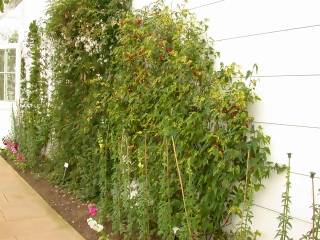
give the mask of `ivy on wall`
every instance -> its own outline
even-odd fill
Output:
[[[269,137],[265,136],[260,128],[252,128],[253,119],[248,114],[248,105],[259,99],[254,92],[255,83],[241,73],[235,65],[215,67],[218,55],[213,46],[212,41],[205,36],[207,27],[186,10],[173,12],[159,2],[146,9],[134,12],[130,11],[131,1],[103,0],[57,0],[50,7],[45,33],[53,45],[52,72],[52,95],[48,104],[47,80],[42,77],[39,30],[35,23],[30,26],[29,47],[33,62],[30,72],[30,81],[23,85],[26,93],[21,94],[25,99],[20,110],[16,136],[32,168],[36,166],[53,180],[64,185],[84,198],[97,201],[101,210],[99,216],[102,220],[108,217],[113,221],[113,230],[128,239],[151,239],[155,237],[163,239],[205,239],[210,237],[214,239],[246,239],[252,233],[250,225],[250,207],[253,193],[262,187],[262,180],[267,177],[274,166],[267,161]],[[228,234],[223,230],[233,215],[238,215],[244,219],[237,229]],[[64,179],[61,170],[65,161],[71,165]]]

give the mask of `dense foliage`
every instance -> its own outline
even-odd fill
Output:
[[[198,21],[186,10],[173,12],[159,3],[140,11],[130,12],[131,2],[114,0],[57,0],[50,6],[46,31],[53,48],[51,55],[52,76],[48,79],[43,77],[38,42],[36,25],[30,25],[29,46],[33,61],[28,84],[23,84],[25,90],[16,128],[16,137],[31,167],[37,166],[53,180],[75,191],[81,196],[98,202],[100,221],[107,217],[113,221],[113,230],[121,234],[127,239],[150,239],[156,236],[163,239],[200,239],[211,237],[215,239],[247,239],[251,233],[250,228],[251,213],[249,209],[253,192],[262,188],[262,180],[268,176],[273,167],[267,160],[269,139],[261,130],[252,127],[253,118],[248,115],[248,105],[259,99],[254,92],[255,82],[244,76],[235,65],[215,67],[218,55],[214,50],[210,39],[206,38],[206,26]],[[222,231],[234,214],[242,217],[238,230],[228,236]],[[65,162],[69,163],[68,173],[63,179],[63,166]],[[53,91],[48,97],[48,80],[52,81]]]
[[[114,205],[120,204],[117,212],[119,221],[136,225],[142,230],[154,221],[158,228],[158,233],[169,238],[173,226],[183,227],[179,233],[182,239],[196,237],[209,233],[220,234],[222,222],[231,210],[238,207],[243,200],[243,192],[246,173],[246,162],[248,151],[251,152],[250,186],[259,188],[261,179],[268,174],[269,164],[265,161],[268,150],[265,146],[269,140],[261,132],[250,128],[252,119],[248,116],[247,105],[257,99],[252,90],[241,81],[233,81],[231,77],[239,73],[234,66],[222,67],[217,71],[213,68],[216,54],[210,45],[204,40],[205,26],[198,24],[185,10],[174,15],[168,10],[155,6],[152,10],[142,11],[135,14],[130,13],[120,22],[118,47],[114,50],[114,78],[110,82],[112,86],[112,95],[105,101],[109,109],[108,120],[111,138],[107,141],[109,149],[115,156],[117,165],[114,174]],[[132,181],[137,181],[140,191],[136,200],[130,199],[130,194],[122,195]],[[183,189],[179,181],[179,167],[182,175]],[[137,200],[139,207],[133,207]],[[178,152],[174,155],[175,144]],[[126,168],[126,174],[120,173]],[[176,156],[178,165],[174,163]],[[185,194],[185,203],[182,201]]]
[[[25,71],[25,61],[23,58],[21,64],[22,68],[21,75],[21,97],[19,109],[19,113],[15,120],[15,137],[19,140],[21,151],[23,151],[26,158],[29,159],[28,164],[31,167],[39,167],[40,159],[43,158],[44,153],[44,149],[47,144],[49,135],[48,120],[49,122],[48,113],[48,80],[42,77],[41,71],[42,73],[44,65],[41,60],[41,42],[40,29],[35,21],[30,24],[27,45],[29,50],[28,55],[31,61],[29,69],[28,80]]]
[[[54,90],[52,94],[52,130],[51,135],[52,159],[53,177],[58,179],[62,176],[60,170],[65,161],[69,162],[72,170],[66,179],[74,190],[79,190],[84,197],[94,198],[100,195],[106,184],[110,184],[110,173],[106,174],[106,162],[109,158],[106,151],[100,151],[99,142],[106,137],[107,131],[106,119],[107,109],[98,106],[100,102],[105,104],[103,97],[109,96],[110,89],[104,87],[110,74],[110,54],[116,44],[116,35],[117,27],[116,23],[123,12],[129,10],[131,5],[129,1],[100,1],[74,0],[72,1],[57,1],[49,10],[50,17],[47,26],[47,32],[53,43],[54,48],[53,69],[53,80]],[[109,172],[113,164],[108,164]],[[88,114],[92,114],[90,120]]]

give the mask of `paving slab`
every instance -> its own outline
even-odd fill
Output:
[[[42,199],[40,195],[29,186],[4,159],[0,157],[0,240],[86,240],[53,209],[48,205],[46,201]]]

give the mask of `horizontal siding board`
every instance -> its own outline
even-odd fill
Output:
[[[311,179],[307,177],[291,174],[291,186],[290,193],[292,204],[290,208],[290,212],[292,217],[311,223],[312,213],[312,196]],[[265,188],[261,191],[255,195],[254,201],[258,206],[262,206],[266,208],[271,209],[278,212],[282,212],[281,195],[285,190],[285,173],[279,175],[275,174],[272,175],[271,178],[265,181]],[[320,185],[319,179],[315,179],[315,188],[316,192],[319,189]],[[318,195],[317,197],[318,201],[319,199]]]
[[[272,30],[320,23],[318,12],[320,6],[320,2],[316,0],[310,0],[306,1],[300,0],[284,0],[280,1],[276,0],[263,0],[259,1],[253,0],[227,0],[218,4],[209,5],[193,10],[201,20],[205,18],[209,19],[210,33],[216,39],[240,35],[250,34],[259,32],[272,31]],[[191,6],[198,6],[206,3],[215,2],[214,0],[202,1],[198,3],[198,0],[191,0],[189,4]]]
[[[220,42],[215,42],[215,47],[221,54],[221,61],[227,64],[235,62],[239,64],[243,67],[243,70],[247,70],[252,68],[253,64],[258,64],[259,68],[259,75],[292,74],[312,74],[320,72],[319,67],[320,45],[318,44],[320,41],[320,26],[319,28],[305,29],[260,36],[244,38]]]
[[[292,154],[291,167],[293,172],[307,174],[311,171],[317,172],[320,178],[319,149],[320,135],[320,131],[311,129],[300,128],[292,127],[288,127],[272,125],[263,125],[264,131],[267,135],[271,136],[271,141],[270,145],[271,149],[271,153],[270,160],[276,163],[282,164],[286,164],[288,161],[286,153],[291,152]]]
[[[319,108],[320,96],[319,92],[320,86],[320,77],[283,77],[281,78],[262,78],[258,81],[256,91],[258,95],[262,100],[258,102],[250,107],[250,112],[255,116],[255,120],[259,122],[267,122],[282,123],[296,125],[302,125],[320,127],[320,113]],[[320,132],[319,130],[313,129],[315,131]],[[278,130],[279,126],[275,129]]]
[[[269,240],[274,239],[274,237],[276,233],[276,231],[270,231],[270,229],[277,229],[278,222],[277,218],[278,214],[259,207],[254,206],[253,209],[254,218],[253,221],[253,228],[259,230],[262,234],[262,236],[258,239],[261,240]],[[295,239],[300,239],[296,236],[300,236],[305,233],[309,231],[312,225],[298,220],[293,218],[292,223],[292,229],[290,233],[294,240]]]

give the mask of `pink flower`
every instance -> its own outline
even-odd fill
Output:
[[[4,137],[2,140],[4,145],[5,145],[7,149],[13,153],[14,155],[18,154],[19,150],[19,145],[20,144],[16,143],[9,138],[8,137]]]
[[[98,210],[96,206],[96,204],[92,203],[91,202],[88,206],[88,214],[93,217],[95,217],[97,214]]]
[[[17,151],[16,145],[12,145],[10,149],[13,154],[17,154],[18,150]]]

